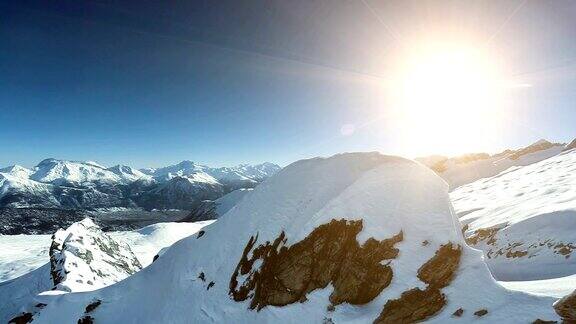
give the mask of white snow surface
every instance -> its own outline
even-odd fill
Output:
[[[241,188],[243,189],[238,189],[231,192],[215,200],[216,208],[216,212],[219,217],[226,213],[239,203],[247,194],[252,192],[254,190],[251,188]]]
[[[97,291],[62,295],[44,294],[35,299],[48,305],[34,316],[34,323],[63,323],[74,322],[83,315],[85,307],[96,298],[102,300],[102,305],[90,315],[99,323],[181,323],[185,322],[248,323],[319,323],[329,318],[334,322],[367,323],[377,318],[387,300],[397,298],[406,290],[426,285],[416,277],[417,271],[441,245],[450,241],[464,246],[461,261],[455,280],[442,292],[447,295],[448,305],[428,322],[444,323],[455,320],[450,316],[459,306],[467,310],[457,322],[528,323],[536,319],[558,319],[551,306],[555,299],[506,290],[495,282],[482,259],[482,253],[465,245],[448,197],[448,186],[434,172],[413,161],[372,153],[357,153],[305,160],[294,163],[265,181],[216,222],[206,227],[203,237],[191,236],[174,244],[153,264],[125,280]],[[284,230],[290,244],[300,241],[319,225],[341,218],[352,220],[362,219],[364,227],[357,239],[361,243],[372,237],[379,240],[391,237],[402,230],[405,239],[397,245],[401,254],[391,263],[394,273],[392,284],[370,303],[360,306],[340,305],[332,312],[327,311],[332,286],[309,293],[307,302],[278,307],[268,306],[258,312],[248,309],[248,302],[235,302],[228,295],[230,278],[250,237],[258,233],[258,244],[273,240]],[[490,310],[486,316],[477,319],[472,312],[484,308]],[[198,278],[200,272],[205,272],[206,283]],[[207,291],[207,282],[216,283]],[[430,243],[422,247],[424,240]]]
[[[122,179],[116,174],[93,162],[70,161],[51,159],[45,159],[34,168],[34,173],[30,175],[30,179],[39,182],[57,184],[57,185],[69,183],[80,184],[95,182],[95,181],[113,183],[121,182]]]
[[[51,289],[53,285],[50,275],[50,268],[48,251],[51,243],[51,235],[0,235],[0,302],[0,323],[4,323],[22,311],[36,304],[35,296],[40,293]],[[178,240],[196,233],[203,227],[212,223],[214,221],[205,221],[194,223],[160,223],[148,226],[136,231],[114,232],[108,234],[117,241],[127,243],[136,255],[143,266],[147,266],[152,262],[153,258],[162,249],[168,247]],[[88,290],[91,287],[80,287]]]
[[[564,147],[559,145],[543,150],[523,155],[516,159],[513,159],[508,156],[493,156],[487,159],[482,159],[473,161],[466,163],[458,163],[452,160],[448,160],[446,164],[446,170],[440,174],[449,184],[451,189],[473,182],[480,179],[494,176],[512,167],[524,166],[544,160],[560,153]],[[533,144],[535,146],[538,142]]]
[[[463,224],[468,224],[467,236],[480,229],[495,228],[501,229],[495,235],[495,243],[489,244],[485,239],[475,246],[486,252],[488,264],[496,278],[507,281],[548,279],[576,274],[576,256],[571,251],[576,248],[576,174],[576,150],[568,150],[546,160],[526,166],[507,170],[494,177],[482,179],[454,190],[451,195],[455,210]],[[522,256],[508,257],[506,252],[526,254]]]
[[[125,183],[130,183],[141,179],[145,181],[152,181],[152,177],[136,169],[129,166],[123,165],[117,165],[106,169],[112,172],[119,176]]]

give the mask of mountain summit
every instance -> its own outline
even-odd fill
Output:
[[[167,322],[268,323],[282,321],[288,323],[338,323],[342,322],[409,323],[424,321],[444,323],[458,317],[464,324],[481,318],[494,323],[509,322],[530,323],[538,319],[559,320],[551,305],[555,299],[506,290],[494,281],[479,252],[466,245],[451,206],[446,183],[430,169],[410,160],[373,153],[361,153],[303,160],[292,164],[257,187],[224,216],[198,233],[174,244],[147,268],[114,285],[92,292],[59,295],[42,293],[35,298],[45,308],[27,310],[34,321],[40,323],[77,322],[96,299],[102,302],[89,316],[93,322],[113,323],[126,322]]]

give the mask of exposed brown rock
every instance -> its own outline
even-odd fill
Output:
[[[466,238],[466,242],[471,245],[475,245],[482,241],[486,241],[486,244],[490,245],[494,245],[496,243],[496,239],[495,236],[500,229],[501,228],[494,227],[492,228],[487,228],[477,229],[473,234]]]
[[[486,309],[481,309],[479,310],[475,312],[474,311],[474,315],[478,316],[479,317],[486,315],[488,312],[488,310]]]
[[[201,272],[198,277],[198,278],[204,282],[206,281],[204,272]]]
[[[28,312],[29,313],[22,313],[22,314],[11,319],[8,323],[20,324],[24,324],[32,322],[33,318],[33,314]]]
[[[422,290],[418,287],[404,292],[399,299],[389,300],[385,305],[379,317],[373,323],[414,323],[425,319],[434,315],[442,309],[446,303],[446,297],[439,289],[429,288]]]
[[[558,300],[553,306],[556,313],[565,321],[576,321],[576,290],[570,294]]]
[[[205,232],[204,230],[200,230],[197,235],[197,239],[202,237],[205,233]]]
[[[403,239],[402,232],[389,239],[380,241],[370,238],[361,247],[355,238],[363,228],[362,221],[333,220],[329,223],[318,226],[308,237],[290,246],[286,246],[287,239],[283,231],[272,243],[267,242],[254,248],[259,236],[250,238],[230,282],[230,295],[237,301],[243,301],[251,298],[250,308],[259,310],[267,305],[280,306],[306,300],[306,294],[316,289],[324,288],[331,282],[334,290],[330,297],[331,304],[336,305],[341,303],[364,304],[374,299],[385,288],[390,284],[393,274],[390,265],[381,265],[382,261],[396,258],[399,251],[393,246]],[[262,262],[259,269],[253,269],[253,265],[258,259]],[[239,275],[248,277],[241,285],[238,281]],[[252,256],[248,257],[251,251]]]
[[[455,273],[458,268],[462,250],[460,246],[452,243],[444,244],[436,251],[435,255],[422,266],[418,271],[418,278],[422,281],[426,283],[431,287],[436,288],[441,288],[445,287],[453,280]]]
[[[508,252],[507,250],[506,257],[509,258],[517,258],[525,256],[528,254],[528,251],[513,251],[509,250]]]
[[[438,313],[446,305],[446,300],[445,295],[441,293],[441,288],[448,286],[453,279],[459,266],[462,250],[460,245],[456,245],[450,242],[440,247],[432,258],[422,265],[418,271],[418,278],[423,282],[429,285],[424,291],[419,288],[414,288],[403,293],[399,299],[389,300],[385,305],[380,315],[373,323],[412,323],[424,320]],[[453,314],[459,317],[464,311],[460,309]]]
[[[463,314],[464,310],[461,308],[457,309],[452,315],[452,316],[457,317],[461,317]]]
[[[537,319],[531,323],[534,324],[554,324],[559,322],[556,321],[549,321],[540,319]]]

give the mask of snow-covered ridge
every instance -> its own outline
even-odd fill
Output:
[[[451,196],[455,209],[466,229],[466,235],[470,244],[484,251],[489,265],[497,278],[503,280],[524,280],[545,279],[576,274],[576,233],[574,229],[576,225],[576,150],[572,149],[547,159],[527,166],[510,169],[495,176],[477,181],[460,187],[452,192]]]
[[[218,219],[234,207],[246,195],[252,191],[252,188],[242,188],[231,192],[215,200],[204,200],[194,208],[186,218],[182,219],[182,221],[190,222],[194,222],[207,220]]]
[[[364,153],[312,159],[293,163],[257,187],[221,218],[195,235],[179,241],[147,268],[114,285],[93,292],[59,295],[39,295],[36,300],[46,306],[32,314],[35,323],[77,322],[96,298],[103,304],[90,314],[92,321],[105,323],[128,322],[150,323],[171,322],[229,322],[240,323],[301,322],[324,323],[414,322],[424,320],[441,324],[449,321],[499,323],[503,322],[530,323],[536,320],[559,320],[551,305],[555,299],[508,291],[495,282],[478,252],[465,244],[450,203],[446,183],[432,171],[413,161],[372,153]],[[317,245],[323,253],[315,252]],[[333,271],[342,267],[347,271]]]
[[[526,147],[515,150],[509,150],[493,155],[485,153],[476,153],[450,158],[439,156],[434,156],[419,158],[417,160],[431,168],[447,181],[451,189],[473,182],[480,179],[494,176],[501,172],[513,167],[526,166],[546,159],[556,155],[563,151],[568,146],[560,143],[552,143],[542,139]]]

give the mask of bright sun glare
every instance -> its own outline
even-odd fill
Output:
[[[400,71],[395,79],[392,93],[397,125],[402,135],[402,147],[411,155],[436,153],[452,155],[484,148],[497,138],[499,130],[503,123],[504,101],[502,96],[501,77],[496,61],[484,53],[473,48],[448,46],[436,46],[414,51],[410,55],[403,58]]]

